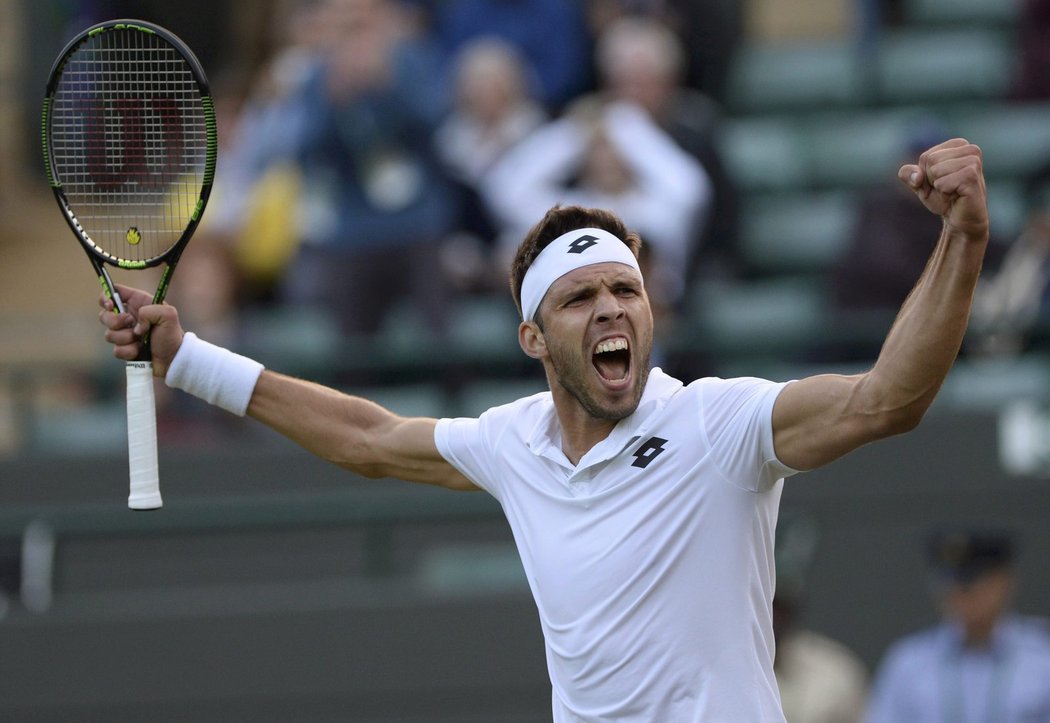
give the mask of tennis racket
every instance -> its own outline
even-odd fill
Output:
[[[189,48],[170,31],[141,20],[113,20],[96,25],[80,33],[60,53],[50,73],[43,105],[42,140],[47,177],[67,223],[87,253],[105,295],[111,298],[118,313],[125,309],[106,266],[139,271],[165,264],[153,300],[160,304],[165,297],[177,262],[199,222],[211,190],[217,147],[215,114],[205,73]],[[130,483],[129,508],[154,510],[162,505],[159,484],[155,407],[150,348],[146,337],[138,360],[127,363],[127,407]]]

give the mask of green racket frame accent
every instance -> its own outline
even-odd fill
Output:
[[[211,192],[217,159],[217,125],[213,99],[210,94],[210,86],[200,63],[188,46],[170,31],[146,21],[123,19],[100,23],[82,32],[67,44],[54,63],[47,83],[41,121],[41,137],[43,157],[47,179],[70,227],[89,254],[103,262],[123,269],[144,269],[167,263],[169,267],[174,265],[199,222]],[[100,34],[116,30],[131,30],[157,36],[178,50],[185,59],[199,90],[201,107],[205,123],[206,143],[205,160],[199,197],[187,220],[187,226],[180,239],[162,254],[144,260],[120,258],[106,251],[96,244],[77,219],[75,212],[71,209],[49,148],[49,130],[53,115],[52,103],[65,65],[79,46]],[[157,301],[162,300],[171,271],[166,268]]]

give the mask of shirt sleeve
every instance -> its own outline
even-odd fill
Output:
[[[734,484],[755,492],[768,490],[780,479],[798,472],[777,459],[773,446],[772,411],[776,399],[786,384],[753,378],[739,378],[730,380],[710,379],[700,381],[701,427],[716,462],[725,477]]]
[[[493,447],[486,443],[486,429],[481,418],[444,418],[439,420],[435,428],[435,442],[441,456],[477,486],[499,499],[497,480],[497,476],[492,473],[493,463],[490,451]]]

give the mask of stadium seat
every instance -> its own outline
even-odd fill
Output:
[[[943,27],[947,25],[977,25],[986,27],[991,24],[1012,25],[1020,19],[1021,11],[1021,0],[904,0],[904,16],[907,23]]]
[[[366,398],[401,416],[412,417],[431,417],[438,418],[449,415],[449,399],[440,384],[423,384],[383,385],[344,389],[348,393]]]
[[[844,187],[884,187],[896,182],[896,173],[904,157],[909,135],[928,115],[922,111],[891,109],[867,111],[816,114],[807,124],[808,142],[814,186],[819,188],[840,189]]]
[[[268,366],[293,374],[304,374],[326,368],[337,361],[338,351],[342,340],[338,324],[332,314],[320,309],[284,306],[276,308],[256,310],[246,313],[242,320],[243,340],[240,350]]]
[[[990,107],[979,107],[956,113],[951,120],[956,133],[981,146],[983,153],[983,164],[986,176],[990,179],[1006,178],[1011,179],[1023,179],[1050,161],[1050,103],[1038,103],[998,105]]]
[[[1023,184],[1020,180],[1004,179],[987,182],[988,205],[991,228],[991,234],[994,241],[1009,243],[1019,235],[1024,225],[1027,212]]]
[[[826,318],[825,286],[818,280],[807,277],[785,276],[773,279],[753,281],[727,281],[700,283],[690,293],[688,316],[692,329],[684,335],[712,354],[720,357],[745,356],[757,357],[802,355],[820,334]]]
[[[1020,357],[967,359],[957,361],[938,395],[937,406],[940,411],[997,411],[1012,402],[1021,401],[1044,403],[1050,400],[1050,360],[1045,355],[1032,353]]]
[[[498,299],[490,296],[461,298],[454,304],[451,316],[449,337],[453,345],[465,354],[484,357],[505,358],[511,356],[516,357],[521,354],[517,341],[516,329],[520,320],[508,293],[502,292]]]
[[[455,413],[462,416],[477,416],[489,408],[510,402],[520,398],[544,391],[548,388],[542,377],[533,379],[497,379],[477,380],[465,386],[458,394]]]
[[[439,334],[442,338],[441,359],[450,363],[490,361],[496,363],[517,358],[521,353],[516,340],[516,330],[519,320],[512,302],[507,297],[495,299],[489,297],[461,298],[450,304],[447,320],[448,332],[442,333],[428,327],[419,309],[408,303],[399,303],[388,312],[374,342],[380,344],[392,360],[415,366],[434,356],[426,352],[426,345],[437,341]]]
[[[826,42],[784,43],[752,42],[740,49],[735,56],[730,74],[727,105],[732,112],[751,113],[834,105],[849,105],[862,103],[867,95],[863,71],[854,43],[847,40],[835,40]]]
[[[756,190],[796,189],[807,184],[809,180],[809,171],[804,136],[797,122],[789,119],[775,116],[754,117],[730,119],[723,124],[718,135],[718,144],[729,174],[744,192]]]
[[[741,216],[742,224],[740,242],[742,255],[749,269],[762,274],[797,273],[823,273],[837,258],[849,240],[855,218],[855,197],[848,192],[790,193],[755,196],[747,198]]]
[[[1013,76],[1015,55],[1007,33],[975,28],[965,28],[935,31],[910,29],[893,31],[880,39],[876,59],[876,80],[881,101],[890,104],[925,103],[963,99],[1003,97]]]
[[[29,420],[26,446],[34,451],[56,456],[71,454],[118,454],[127,450],[127,411],[124,399],[120,399],[77,406],[64,406],[60,408],[37,410]]]

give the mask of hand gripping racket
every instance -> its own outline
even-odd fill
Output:
[[[119,313],[125,309],[105,265],[126,269],[145,269],[165,264],[153,301],[162,303],[179,258],[199,222],[211,190],[216,158],[216,121],[208,83],[199,62],[185,44],[166,29],[140,20],[114,20],[95,25],[74,38],[59,55],[50,73],[43,106],[42,139],[47,178],[67,222],[85,250],[104,291]],[[162,506],[158,472],[155,404],[149,341],[146,337],[138,360],[127,363],[127,405],[130,483],[129,508],[154,509]]]

